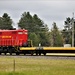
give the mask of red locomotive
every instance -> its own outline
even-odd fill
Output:
[[[11,52],[9,53],[15,52],[14,49],[16,49],[20,47],[26,47],[28,44],[28,31],[23,29],[19,29],[21,30],[0,30],[0,53],[5,52],[3,53]]]
[[[26,30],[0,30],[0,46],[21,46],[25,45],[26,46],[27,45],[28,37],[28,31]]]

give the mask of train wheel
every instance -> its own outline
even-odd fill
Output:
[[[12,55],[12,53],[9,54]]]
[[[5,53],[4,53],[5,55],[7,54]]]
[[[36,57],[38,55],[37,51],[36,53]]]
[[[31,53],[31,56],[33,56],[33,50]]]
[[[26,55],[26,53],[23,54]]]
[[[16,55],[19,55],[19,53],[16,53]]]
[[[41,55],[41,53],[38,54]]]
[[[24,55],[26,55],[25,52]]]
[[[43,53],[45,57],[46,54],[47,53]]]
[[[8,51],[11,56],[12,54],[12,52],[9,48],[9,51]]]

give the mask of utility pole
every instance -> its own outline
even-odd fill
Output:
[[[73,15],[72,24],[72,47],[74,47],[74,13],[73,11]]]

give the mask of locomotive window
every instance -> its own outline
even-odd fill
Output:
[[[18,34],[23,34],[23,32],[18,32]]]
[[[26,31],[25,34],[28,34]]]

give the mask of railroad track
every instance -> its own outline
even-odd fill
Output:
[[[12,56],[8,55],[4,56],[6,55],[0,55],[0,58],[24,58],[37,59],[46,59],[59,60],[65,60],[63,59],[68,60],[75,60],[75,56],[59,56],[61,55],[57,56],[55,55],[51,56],[53,55],[41,56],[37,56],[33,55],[35,56],[27,55],[26,56],[22,55],[19,56],[13,55]]]
[[[56,56],[57,57],[75,57],[75,53],[48,53],[44,56],[47,57],[45,56],[54,57]],[[33,57],[31,56],[35,57],[33,56],[38,57],[40,56],[41,57],[45,55],[41,54],[43,55],[39,55],[33,54],[35,55],[28,54],[24,55],[24,54],[17,55],[14,53],[11,55],[9,54],[11,53],[8,53],[5,55],[3,52],[0,56],[30,56]]]

